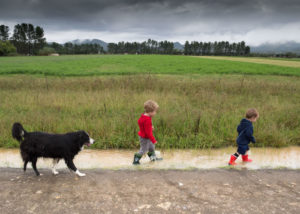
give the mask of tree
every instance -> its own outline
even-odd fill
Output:
[[[245,48],[245,55],[249,55],[250,53],[250,48],[251,47],[247,46]]]
[[[39,27],[40,26],[35,27],[31,24],[24,23],[15,25],[13,34],[12,39],[13,44],[16,46],[18,53],[30,55],[37,54],[38,52],[45,44],[46,39],[44,37],[44,32],[43,28]]]
[[[213,45],[213,49],[214,55],[219,55],[220,53],[220,47],[219,42],[215,41]]]
[[[65,43],[64,46],[64,50],[66,54],[74,54],[74,48],[73,43],[69,42],[67,43]]]
[[[212,44],[213,43],[209,42],[207,44],[207,53],[205,54],[210,55],[211,55]]]
[[[297,54],[292,52],[287,52],[283,55],[285,55],[285,57],[290,58],[296,58],[297,56]]]
[[[37,26],[34,31],[34,53],[36,53],[45,46],[46,42],[46,39],[44,37],[44,32],[43,28],[42,28],[39,26]]]
[[[63,45],[62,45],[58,43],[52,42],[54,43],[49,44],[49,47],[53,48],[53,50],[54,48],[56,52],[60,54],[63,54],[64,52],[63,48],[64,49]]]
[[[229,54],[229,47],[230,45],[228,41],[227,42],[226,40],[225,45],[224,55],[228,56]]]
[[[0,41],[0,56],[6,56],[11,55],[16,53],[16,47],[8,41]]]
[[[241,43],[237,43],[236,50],[236,54],[237,56],[241,55]]]
[[[232,45],[232,55],[236,55],[237,53],[237,45],[238,44],[234,43]]]
[[[190,55],[191,53],[191,48],[189,42],[190,41],[186,41],[184,47],[184,54],[186,55]]]
[[[199,45],[199,55],[203,55],[203,42],[200,42]]]
[[[20,24],[16,24],[14,28],[14,32],[12,37],[12,41],[16,48],[17,48],[17,52],[19,53],[23,53],[24,55],[25,51],[25,47],[26,41],[27,40],[23,29],[22,30],[22,26]]]
[[[9,27],[4,25],[0,25],[0,40],[3,41],[7,41],[9,37]]]
[[[241,42],[240,43],[240,54],[238,55],[244,55],[245,53],[245,47],[246,49],[245,42],[243,41]]]
[[[197,52],[198,54],[199,43],[196,41],[192,41],[190,45],[190,50],[192,55],[198,55]]]

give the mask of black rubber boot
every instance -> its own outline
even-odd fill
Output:
[[[147,153],[149,158],[150,158],[150,161],[160,161],[164,159],[162,158],[157,158],[155,152],[149,152]]]
[[[140,164],[139,160],[141,159],[142,155],[141,155],[138,153],[137,152],[134,156],[133,165],[139,165]]]

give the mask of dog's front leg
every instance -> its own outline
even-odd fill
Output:
[[[37,176],[41,175],[40,174],[37,169],[36,167],[37,159],[36,157],[32,159],[32,166]]]
[[[75,173],[79,176],[82,177],[87,175],[84,173],[82,173],[77,169]]]
[[[80,172],[76,167],[71,159],[66,159],[65,161],[69,169],[73,170],[78,176],[83,177],[81,176],[86,176],[86,174]]]

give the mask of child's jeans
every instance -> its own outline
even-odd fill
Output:
[[[154,152],[155,150],[155,146],[150,140],[150,139],[139,137],[140,143],[140,149],[138,153],[141,155],[143,155],[148,152]]]
[[[242,155],[245,155],[248,150],[249,150],[249,146],[247,145],[238,145],[238,147],[237,152]]]

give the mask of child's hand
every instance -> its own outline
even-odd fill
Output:
[[[154,126],[152,126],[152,130],[154,130]]]

